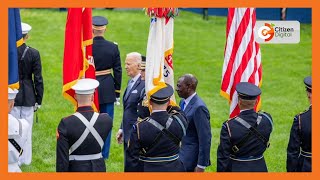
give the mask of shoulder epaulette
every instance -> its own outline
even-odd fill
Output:
[[[119,44],[117,42],[112,42],[117,45]]]
[[[138,118],[136,124],[138,124],[142,122],[147,120],[149,117],[147,117],[143,119],[139,117]]]
[[[230,118],[224,122],[228,122],[234,119],[235,117],[234,118]]]
[[[170,114],[172,115],[181,114],[179,111],[175,110],[171,110]]]
[[[258,114],[263,116],[267,118],[270,123],[272,127],[273,130],[273,121],[271,115],[266,112],[260,110],[258,113]]]
[[[299,113],[298,115],[301,115],[307,112],[308,111],[310,110],[308,109],[304,110],[304,111]]]
[[[62,119],[64,120],[71,117],[73,114],[70,115],[65,117]]]

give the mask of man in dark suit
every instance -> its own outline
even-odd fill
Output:
[[[120,54],[117,43],[112,42],[105,40],[103,36],[106,31],[108,21],[105,17],[99,16],[94,16],[92,20],[93,26],[93,34],[94,36],[92,49],[96,72],[96,77],[100,84],[98,88],[99,104],[101,114],[102,113],[108,113],[113,120],[114,114],[114,104],[120,105],[120,92],[122,76],[122,70],[121,65]],[[104,146],[102,154],[105,159],[108,159],[109,155],[110,146],[111,140],[111,130],[110,132]],[[113,75],[110,73],[113,72]]]
[[[56,163],[56,172],[105,172],[106,168],[102,153],[102,149],[105,141],[112,127],[112,119],[107,113],[95,113],[92,107],[94,90],[99,86],[99,81],[92,79],[80,79],[72,88],[75,92],[75,98],[76,98],[78,107],[76,112],[72,115],[64,118],[60,121],[57,131]]]
[[[238,94],[238,103],[240,110],[240,114],[237,116],[223,123],[220,135],[220,143],[217,152],[217,172],[268,172],[267,167],[263,155],[265,151],[269,146],[269,138],[273,128],[273,124],[271,116],[269,114],[262,112],[257,113],[254,109],[257,97],[261,94],[260,88],[253,84],[246,82],[241,82],[236,85],[236,90]]]
[[[211,136],[210,115],[205,103],[202,100],[197,94],[196,91],[198,81],[194,75],[190,74],[186,74],[179,78],[176,89],[179,97],[183,98],[180,103],[180,107],[184,112],[187,118],[188,122],[188,126],[186,134],[183,138],[181,148],[179,155],[185,167],[187,172],[204,172],[205,168],[210,165],[210,156]]]
[[[312,127],[312,89],[312,85],[311,76],[309,76],[304,79],[304,83],[306,87],[306,91],[308,99],[310,104],[309,109],[295,116],[293,122],[291,130],[290,137],[287,149],[287,172],[311,172],[312,170],[311,161],[312,163],[312,147],[311,143]]]
[[[141,54],[136,52],[132,52],[132,53],[127,54],[125,62],[125,68],[127,72],[127,74],[130,78],[129,82],[124,94],[123,99],[123,117],[121,126],[117,134],[117,140],[119,144],[124,142],[124,150],[126,150],[127,144],[133,124],[137,121],[138,116],[137,112],[137,108],[138,102],[140,98],[141,92],[144,88],[145,86],[145,82],[141,79],[140,70],[141,58]]]
[[[154,93],[150,98],[150,105],[152,108],[151,116],[137,122],[134,126],[128,143],[128,147],[126,153],[125,171],[141,172],[182,172],[186,170],[179,158],[179,152],[181,139],[186,134],[187,118],[175,110],[171,110],[171,114],[167,113],[167,108],[170,102],[170,98],[173,94],[174,90],[168,83],[166,87],[161,89]]]
[[[32,134],[33,120],[34,112],[41,107],[43,97],[44,89],[42,74],[41,58],[40,57],[39,51],[31,47],[27,46],[25,42],[26,42],[30,35],[28,34],[32,27],[25,23],[21,23],[22,29],[23,39],[23,43],[18,49],[18,55],[19,77],[19,83],[20,85],[19,92],[16,97],[14,107],[11,112],[14,117],[18,119],[26,119],[29,124],[29,128],[27,138],[27,142],[25,143],[23,148],[24,152],[19,159],[19,164],[25,164],[29,165],[32,160]]]

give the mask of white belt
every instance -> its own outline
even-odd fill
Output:
[[[262,159],[264,156],[262,155],[258,157],[241,158],[230,157],[231,160],[244,162],[249,161],[254,161]]]
[[[89,160],[93,160],[102,158],[102,154],[101,152],[96,154],[82,155],[70,155],[69,157],[69,161],[74,160],[80,161]]]

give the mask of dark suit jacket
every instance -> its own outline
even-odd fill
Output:
[[[100,71],[108,69],[113,69],[113,74],[101,75],[96,77],[100,84],[98,88],[99,100],[99,104],[110,103],[115,102],[116,97],[120,97],[120,93],[122,73],[121,62],[120,57],[120,53],[117,45],[112,42],[105,40],[103,37],[99,36],[93,39],[93,44],[92,48],[96,71]]]
[[[187,171],[194,171],[194,169],[197,165],[206,166],[210,166],[210,158],[211,136],[210,115],[208,110],[205,104],[199,96],[195,95],[191,100],[187,106],[185,107],[184,112],[187,118],[188,122],[188,126],[186,136],[183,136],[181,149],[179,154],[182,161]]]
[[[19,76],[19,82],[20,86],[19,91],[15,99],[15,106],[25,106],[29,107],[34,106],[36,102],[37,103],[41,106],[44,91],[44,87],[42,75],[42,71],[41,60],[40,56],[39,51],[31,47],[28,49],[23,59],[21,59],[22,56],[25,49],[26,49],[27,45],[25,43],[18,47],[18,54]]]
[[[125,91],[123,97],[123,118],[121,126],[122,130],[123,128],[124,138],[124,143],[126,144],[129,139],[130,135],[130,133],[134,124],[137,120],[138,116],[137,109],[137,105],[138,105],[141,93],[145,86],[145,82],[141,80],[141,78],[140,76],[132,87],[129,93],[130,93],[128,97],[126,99],[125,96],[127,89]]]

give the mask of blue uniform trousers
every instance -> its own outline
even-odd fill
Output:
[[[114,104],[113,102],[111,103],[99,104],[100,109],[100,113],[107,113],[112,119],[113,121],[114,115]],[[102,155],[104,159],[108,159],[109,157],[110,146],[111,142],[111,137],[112,131],[111,129],[104,144],[102,151]]]

